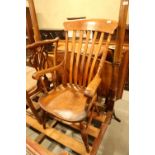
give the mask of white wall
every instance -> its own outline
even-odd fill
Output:
[[[120,3],[120,0],[34,0],[35,7],[37,15],[39,27],[41,28],[48,29],[63,28],[63,22],[65,21],[67,17],[73,17],[86,16],[86,18],[105,18],[109,19],[118,20]]]

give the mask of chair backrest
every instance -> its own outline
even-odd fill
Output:
[[[54,49],[53,55],[54,57],[54,64],[52,65],[57,65],[55,64],[56,62],[56,53],[58,42],[58,38],[54,38],[56,39],[48,40],[38,41],[32,44],[26,46],[27,53],[30,53],[28,54],[29,56],[28,61],[30,65],[36,69],[37,71],[40,70],[44,69],[49,67],[48,56],[49,48],[53,48],[50,50],[52,51],[52,49]]]
[[[77,84],[83,87],[87,86],[87,85],[92,79],[96,74],[100,75],[103,65],[107,55],[108,48],[111,38],[111,36],[114,32],[117,27],[117,22],[111,20],[99,19],[91,19],[87,20],[83,19],[85,20],[80,20],[70,21],[64,22],[64,27],[66,40],[65,61],[65,67],[68,62],[68,56],[70,55],[68,76],[68,80],[70,84]],[[71,41],[68,36],[68,32],[69,32],[72,31],[72,36]],[[101,48],[103,45],[104,42],[104,47],[102,51],[101,52]],[[93,37],[89,35],[93,32]],[[96,64],[98,64],[97,68],[96,69]],[[100,55],[100,60],[99,58]]]

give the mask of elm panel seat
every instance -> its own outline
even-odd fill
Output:
[[[67,86],[69,87],[63,87],[63,89],[61,88],[51,92],[47,95],[40,98],[39,103],[42,108],[49,113],[55,116],[55,115],[59,118],[63,120],[68,121],[74,122],[81,121],[86,118],[86,112],[85,110],[87,97],[85,95],[84,97],[83,89],[82,89],[71,87]]]

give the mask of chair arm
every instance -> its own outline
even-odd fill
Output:
[[[53,72],[60,69],[63,65],[63,61],[62,63],[56,66],[45,69],[41,70],[36,72],[32,75],[33,79],[39,80],[39,78],[47,73]]]
[[[84,96],[85,95],[89,97],[93,97],[94,96],[101,81],[101,78],[97,75],[96,75],[93,80],[89,83],[84,92]]]
[[[34,43],[30,44],[26,46],[26,49],[29,49],[34,48],[38,46],[43,45],[55,43],[58,43],[59,39],[59,37],[54,38],[56,39],[49,39],[38,41]]]

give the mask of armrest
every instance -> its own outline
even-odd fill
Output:
[[[63,65],[63,61],[62,63],[56,66],[52,67],[42,70],[35,72],[32,76],[33,78],[37,80],[42,76],[47,73],[53,72],[60,69]]]
[[[97,75],[96,75],[93,80],[89,83],[84,92],[84,96],[85,95],[89,97],[93,97],[94,96],[99,85],[101,81],[101,78]]]
[[[51,44],[57,42],[58,44],[59,38],[59,37],[54,38],[56,39],[49,39],[38,41],[34,43],[30,44],[26,46],[26,49],[30,49],[43,45]]]

